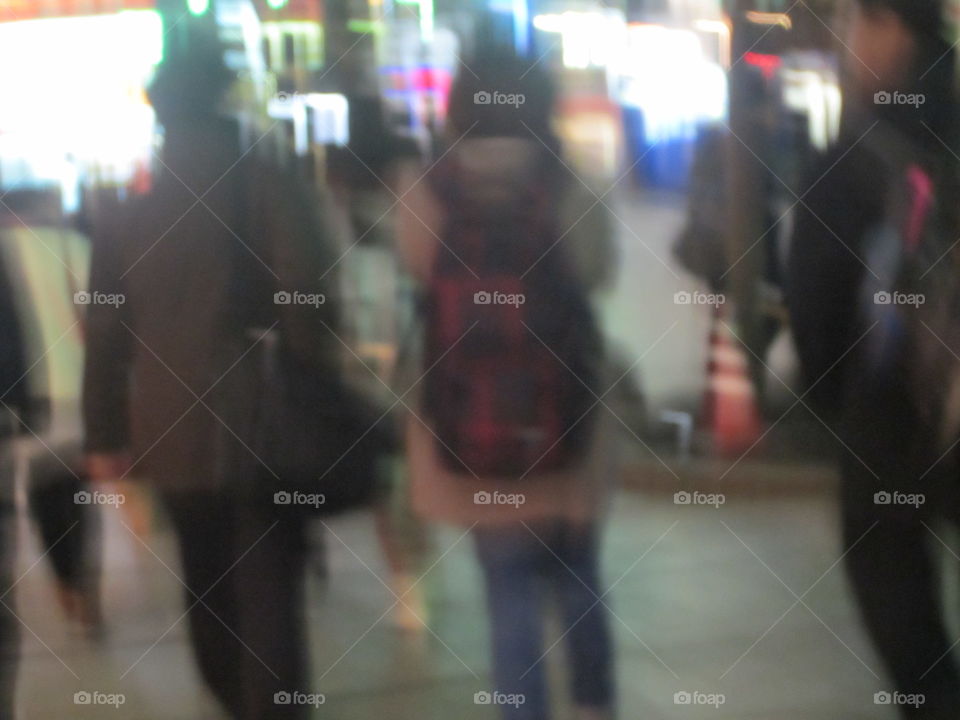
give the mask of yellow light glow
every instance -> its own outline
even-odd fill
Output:
[[[786,13],[775,13],[755,11],[748,11],[745,18],[750,22],[761,25],[780,26],[787,30],[792,29],[793,25],[791,18]]]
[[[99,16],[56,18],[0,23],[0,65],[20,70],[0,74],[0,135],[5,141],[0,152],[5,157],[22,157],[43,177],[69,154],[82,164],[95,164],[119,178],[128,175],[136,159],[148,158],[153,135],[153,111],[144,101],[143,88],[155,65],[162,59],[163,33],[161,17],[154,11],[131,11]]]

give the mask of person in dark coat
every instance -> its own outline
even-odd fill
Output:
[[[322,374],[336,344],[337,313],[333,296],[322,305],[275,303],[274,292],[328,295],[321,277],[334,263],[313,202],[296,182],[256,160],[254,152],[241,153],[238,126],[218,113],[218,104],[233,80],[212,43],[167,58],[149,93],[165,133],[161,169],[151,194],[133,202],[113,230],[95,242],[90,289],[102,299],[117,298],[121,301],[90,303],[84,405],[89,472],[93,478],[143,477],[157,489],[178,536],[192,643],[203,678],[233,719],[304,718],[309,707],[275,702],[276,693],[309,693],[303,599],[304,544],[302,523],[293,517],[279,517],[274,506],[250,500],[246,489],[268,470],[251,450],[254,404],[258,391],[258,347],[273,327],[298,361]]]
[[[20,323],[12,290],[2,256],[0,256],[0,584],[4,592],[14,584],[15,539],[14,466],[10,443],[25,409],[27,400],[26,385],[23,381],[26,372]],[[13,600],[8,597],[0,609],[0,718],[12,718],[14,711],[14,694],[19,658],[19,641],[18,622],[11,607]]]
[[[850,47],[848,107],[840,140],[813,174],[808,193],[798,211],[788,271],[788,298],[795,336],[812,408],[835,432],[841,443],[841,504],[846,568],[868,631],[890,675],[893,686],[887,690],[904,718],[955,718],[960,707],[960,675],[943,620],[934,537],[929,529],[938,519],[951,514],[957,479],[936,471],[939,453],[933,451],[907,379],[917,358],[889,352],[888,327],[873,320],[873,290],[889,276],[876,248],[883,229],[899,226],[904,178],[917,167],[931,179],[947,226],[958,227],[951,208],[957,205],[957,165],[944,147],[957,146],[953,51],[945,37],[942,6],[934,0],[858,0],[854,5],[848,43]],[[884,493],[919,494],[929,500],[918,507],[883,504]],[[895,94],[924,97],[925,102],[913,105],[886,101]],[[927,297],[928,304],[944,298]]]

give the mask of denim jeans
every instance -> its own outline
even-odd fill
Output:
[[[594,525],[575,526],[559,520],[526,525],[518,524],[479,527],[474,530],[475,546],[485,579],[492,634],[494,697],[505,720],[547,720],[550,716],[545,663],[547,650],[543,642],[543,622],[547,601],[553,599],[559,608],[562,623],[563,641],[567,644],[573,700],[577,706],[607,708],[613,703],[612,651],[607,608],[597,599],[604,594],[599,579],[599,531]],[[505,703],[511,696],[523,702]]]

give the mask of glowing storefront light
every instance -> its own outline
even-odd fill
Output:
[[[835,79],[821,72],[788,68],[783,71],[783,98],[785,107],[807,116],[809,137],[811,144],[820,151],[825,151],[831,142],[838,136],[842,106],[842,93]]]
[[[623,100],[626,104],[643,109],[646,138],[650,143],[672,138],[695,137],[699,124],[724,119],[727,107],[727,91],[726,76],[721,66],[705,57],[699,38],[693,31],[672,29],[657,25],[635,25],[630,28],[629,80],[625,85]]]
[[[421,35],[423,40],[428,41],[432,39],[435,29],[435,4],[434,0],[396,0],[397,4],[418,6],[419,12]]]
[[[109,15],[57,18],[0,23],[0,65],[19,70],[0,74],[0,160],[4,168],[3,182],[61,182],[67,170],[65,163],[95,168],[109,180],[122,181],[130,178],[137,162],[149,159],[154,129],[154,117],[144,95],[144,86],[162,55],[162,21],[156,11],[127,11]]]
[[[534,16],[533,23],[535,28],[544,32],[557,33],[562,36],[562,51],[564,67],[574,69],[585,69],[591,67],[608,67],[614,65],[625,43],[625,24],[620,13],[605,11],[583,12],[568,11],[561,14],[545,14]]]

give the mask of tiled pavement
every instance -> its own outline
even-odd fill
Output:
[[[845,584],[831,493],[783,497],[730,497],[720,509],[674,505],[672,495],[628,491],[617,497],[606,544],[605,575],[613,611],[622,719],[714,718],[718,720],[861,720],[894,718],[889,709],[873,705],[873,693],[884,687],[883,674],[859,624]],[[473,704],[473,693],[488,686],[488,645],[479,579],[468,540],[452,529],[437,530],[433,536],[434,558],[453,547],[425,578],[431,632],[407,635],[392,627],[390,615],[376,623],[394,600],[373,573],[386,576],[369,515],[360,515],[333,520],[328,534],[329,580],[311,579],[309,596],[315,689],[327,697],[317,716],[334,720],[431,720],[495,718],[489,707]],[[105,511],[107,544],[106,603],[108,634],[99,646],[67,628],[52,600],[49,568],[41,562],[17,586],[17,612],[36,637],[24,630],[18,718],[38,719],[121,717],[125,720],[212,720],[220,716],[197,683],[182,624],[163,635],[182,613],[179,582],[122,525],[116,511]],[[73,692],[82,689],[125,693],[126,705],[118,712],[73,705]],[[555,680],[557,718],[568,718],[559,647],[547,657]],[[719,708],[676,705],[675,692],[723,693],[725,701]],[[159,529],[146,542],[176,572],[171,536]],[[30,531],[22,527],[21,572],[26,571],[41,552]],[[554,637],[564,630],[553,622]]]

